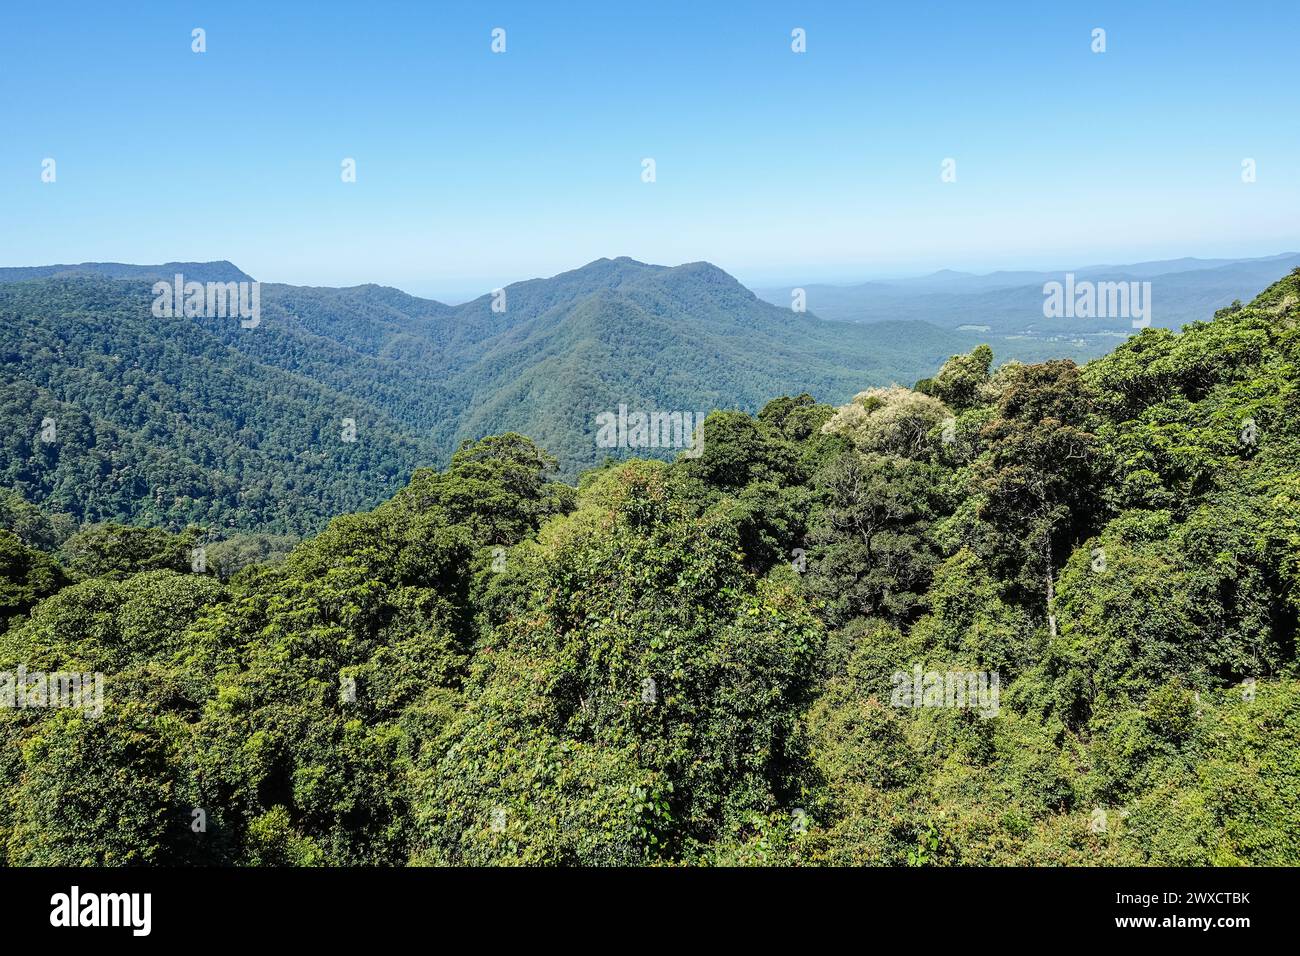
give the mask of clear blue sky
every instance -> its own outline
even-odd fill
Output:
[[[262,280],[339,285],[373,280],[449,297],[619,254],[669,264],[707,258],[752,284],[861,278],[949,267],[981,270],[1197,255],[1263,255],[1300,248],[1300,134],[1295,37],[1300,34],[1300,3],[1000,3],[748,3],[692,2],[510,3],[6,3],[0,17],[0,264],[230,259]],[[806,28],[808,53],[791,53],[790,30]],[[340,182],[342,158],[357,159],[358,182]],[[492,28],[507,29],[507,53],[490,52]],[[1107,53],[1090,52],[1092,28],[1107,29]],[[193,27],[206,28],[208,53],[191,53]],[[39,180],[44,157],[57,161],[57,183]],[[940,162],[957,160],[957,182],[940,182]],[[657,183],[641,182],[642,158],[657,162]],[[1245,157],[1257,161],[1258,182],[1240,182]]]

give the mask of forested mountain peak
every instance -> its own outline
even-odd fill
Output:
[[[561,476],[571,479],[612,452],[596,443],[595,419],[620,407],[696,414],[717,408],[757,411],[772,395],[810,393],[838,404],[865,386],[917,381],[953,353],[969,351],[979,339],[920,323],[835,323],[760,300],[725,271],[705,261],[665,267],[624,258],[600,259],[556,276],[519,282],[455,307],[375,284],[341,288],[262,284],[260,322],[252,329],[221,315],[159,319],[151,315],[152,283],[180,271],[191,281],[234,279],[245,274],[229,263],[114,266],[79,273],[45,269],[50,274],[0,284],[0,344],[9,374],[0,396],[4,448],[2,477],[24,496],[80,521],[127,520],[178,528],[190,522],[274,533],[304,533],[334,514],[370,506],[420,465],[444,465],[460,442],[510,430],[529,435],[558,457]],[[40,439],[46,419],[54,421],[57,440]],[[342,442],[346,420],[355,423],[356,442]],[[1034,359],[1052,351],[1004,356]]]
[[[1085,367],[1064,359],[996,367],[988,345],[950,356],[915,386],[861,387],[833,405],[788,390],[757,410],[713,409],[700,456],[604,462],[571,485],[556,481],[556,461],[534,439],[512,432],[461,444],[443,468],[419,467],[273,562],[284,542],[106,525],[77,530],[13,496],[0,497],[0,667],[75,668],[109,675],[102,720],[14,709],[0,713],[0,735],[16,743],[1,782],[0,844],[6,863],[485,864],[1281,865],[1297,861],[1300,713],[1296,642],[1300,597],[1300,274],[1179,333],[1151,327]],[[581,372],[629,361],[624,336],[650,328],[698,330],[699,317],[639,303],[694,295],[692,282],[588,292],[493,339],[484,372],[505,377],[483,397],[504,416],[529,405],[580,405]],[[114,347],[144,333],[130,303],[116,303],[113,324],[86,324],[60,344],[68,361],[31,366],[61,396],[68,381],[94,388],[90,406],[178,426],[173,391],[245,414],[230,446],[260,441],[265,422],[239,403],[249,365],[202,366],[196,379],[124,374],[91,346],[115,328]],[[44,297],[40,281],[0,289],[0,328],[14,322],[51,349],[41,309],[74,324],[95,309]],[[332,471],[281,471],[266,489],[246,484],[280,461],[238,461],[233,488],[273,496],[309,492]],[[134,466],[107,431],[74,475]],[[311,399],[309,379],[268,364],[272,395]],[[322,362],[283,315],[284,364]],[[223,355],[194,324],[174,336],[206,361]],[[43,448],[23,476],[60,478],[58,449]],[[384,349],[364,354],[359,339],[351,364],[399,375]],[[176,430],[180,461],[211,453],[198,436]],[[711,339],[686,338],[696,352],[728,346],[716,315]],[[149,369],[174,370],[173,354],[136,350]],[[309,401],[275,411],[308,425],[317,411]],[[202,837],[186,825],[193,806],[212,808]],[[113,282],[45,280],[108,295]],[[326,433],[309,448],[317,464],[336,454]],[[508,359],[518,351],[539,356],[519,377]],[[154,404],[111,408],[131,388]],[[301,432],[270,439],[300,457]],[[211,547],[212,566],[195,570],[195,547]],[[386,378],[365,382],[377,407]],[[64,365],[99,371],[77,379]]]
[[[90,262],[73,265],[62,264],[45,266],[0,268],[0,282],[11,282],[55,276],[98,276],[117,279],[144,279],[173,281],[175,274],[183,274],[187,281],[211,282],[252,281],[254,280],[228,260],[206,262],[171,262],[154,265],[139,265],[109,262]]]

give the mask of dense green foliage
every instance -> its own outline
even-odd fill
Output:
[[[260,538],[234,545],[224,572],[196,573],[188,556],[206,534],[96,525],[68,536],[66,523],[10,498],[1,510],[0,670],[103,672],[104,714],[49,708],[0,710],[0,845],[9,864],[159,863],[312,864],[1296,864],[1300,858],[1300,685],[1295,646],[1300,583],[1300,278],[1292,274],[1254,300],[1178,333],[1152,328],[1082,369],[1067,361],[994,367],[987,348],[956,356],[915,389],[870,387],[837,409],[803,394],[771,400],[759,413],[713,412],[699,459],[615,461],[582,474],[576,489],[555,480],[556,460],[516,433],[463,443],[442,472],[426,467],[373,511],[344,515],[276,561],[286,543]],[[1001,692],[996,714],[955,706],[897,706],[893,674],[915,670],[996,673]]]
[[[180,528],[193,523],[225,530],[243,528],[297,534],[317,527],[323,515],[362,508],[393,492],[418,463],[433,457],[433,444],[410,433],[361,396],[340,393],[305,376],[244,358],[196,320],[153,318],[149,282],[73,277],[0,285],[0,347],[6,370],[0,389],[0,481],[33,503],[84,522],[118,521]],[[357,421],[357,441],[342,441],[344,417]]]
[[[923,323],[834,324],[760,301],[724,272],[703,262],[668,268],[621,260],[601,260],[562,275],[510,285],[500,300],[488,295],[454,308],[374,285],[343,289],[263,285],[260,323],[251,329],[230,318],[155,318],[151,313],[153,279],[248,279],[228,263],[59,267],[0,271],[0,351],[6,368],[0,394],[0,483],[52,513],[69,514],[78,522],[124,522],[179,530],[190,525],[294,537],[317,531],[334,515],[368,508],[389,497],[420,466],[444,466],[461,440],[510,431],[527,434],[557,457],[565,479],[604,460],[595,440],[595,417],[625,404],[631,409],[704,412],[721,407],[755,411],[772,395],[808,391],[838,401],[864,385],[914,380],[970,339]]]

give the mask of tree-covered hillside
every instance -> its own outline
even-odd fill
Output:
[[[615,462],[584,473],[575,488],[555,480],[555,458],[515,433],[463,443],[443,471],[425,468],[373,511],[343,515],[278,561],[232,556],[231,573],[195,573],[191,556],[201,533],[103,526],[76,533],[15,497],[0,506],[3,586],[0,671],[102,673],[102,714],[83,707],[0,708],[0,844],[9,865],[200,863],[265,865],[478,864],[1295,865],[1300,858],[1300,687],[1295,644],[1300,585],[1300,274],[1290,275],[1252,301],[1178,333],[1151,329],[1083,368],[1063,360],[995,367],[988,347],[954,356],[914,388],[869,387],[837,407],[802,394],[708,417],[701,457]],[[979,675],[978,707],[932,681],[930,675]]]
[[[230,318],[152,316],[152,282],[180,273],[195,281],[240,281],[248,277],[228,263],[133,266],[94,264],[0,271],[0,347],[6,371],[0,385],[0,480],[33,502],[82,522],[131,521],[180,530],[189,523],[274,534],[313,533],[338,513],[373,507],[406,481],[418,466],[444,466],[460,440],[513,430],[532,436],[558,458],[565,479],[603,460],[608,452],[596,444],[595,416],[618,407],[662,411],[757,410],[773,394],[810,392],[840,402],[865,385],[913,381],[974,340],[921,323],[835,324],[761,302],[722,271],[703,263],[671,268],[604,259],[572,272],[508,286],[501,300],[490,296],[454,308],[378,286],[326,289],[265,284],[260,322],[251,329]]]
[[[436,456],[435,446],[391,418],[375,399],[356,392],[345,394],[302,373],[276,368],[239,354],[191,319],[152,317],[150,283],[78,277],[0,284],[0,351],[6,368],[0,389],[0,481],[29,501],[84,522],[127,521],[180,528],[191,522],[223,530],[244,528],[300,533],[318,528],[323,515],[361,508],[391,494],[417,466]],[[357,441],[344,441],[345,417],[357,422]]]

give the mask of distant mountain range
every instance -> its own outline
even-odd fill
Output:
[[[1046,319],[1043,314],[1044,284],[1063,281],[1067,271],[1081,281],[1151,282],[1152,326],[1178,328],[1190,321],[1205,320],[1236,299],[1248,301],[1260,290],[1300,263],[1300,253],[1285,253],[1274,256],[1249,259],[1203,259],[1187,258],[1116,265],[1098,265],[1047,272],[1005,271],[981,275],[945,270],[921,277],[846,285],[811,284],[803,286],[808,309],[826,319],[866,323],[920,319],[947,328],[986,327],[997,350],[996,337],[1012,335],[1046,338],[1131,332],[1131,323],[1122,319]],[[757,296],[778,305],[790,305],[791,287],[756,289]]]
[[[669,268],[622,258],[601,259],[555,277],[525,281],[454,307],[377,285],[326,289],[262,283],[260,323],[252,329],[229,317],[154,317],[152,283],[179,275],[199,283],[252,281],[231,262],[134,265],[107,263],[0,269],[0,349],[6,369],[0,384],[0,484],[81,521],[121,520],[173,526],[191,523],[299,534],[314,530],[332,515],[364,509],[387,497],[419,466],[444,464],[461,440],[512,430],[527,434],[558,458],[565,478],[620,451],[597,447],[596,415],[617,410],[704,412],[716,409],[755,411],[774,396],[805,393],[838,404],[868,386],[912,382],[931,374],[948,357],[992,339],[998,359],[1089,358],[1112,347],[1114,336],[1043,335],[1015,337],[971,333],[922,320],[913,300],[997,298],[1004,290],[977,287],[991,278],[947,274],[881,287],[907,308],[855,322],[835,321],[762,300],[718,268],[702,261]],[[1285,263],[1274,261],[1258,289],[1284,271]],[[1189,283],[1213,270],[1187,268]],[[967,292],[927,291],[944,283]],[[843,316],[829,298],[820,309]],[[961,325],[979,320],[967,311]]]
[[[229,261],[214,262],[172,262],[156,265],[138,265],[106,262],[100,263],[63,264],[29,267],[0,267],[0,282],[14,282],[37,278],[79,276],[96,276],[119,279],[171,279],[179,272],[194,281],[238,281],[251,279]]]

